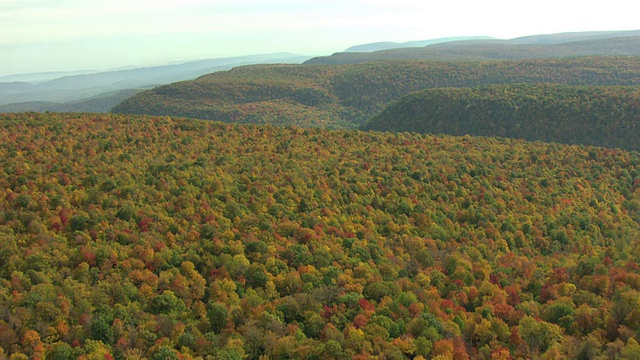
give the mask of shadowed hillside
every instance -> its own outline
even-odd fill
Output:
[[[203,76],[193,81],[175,83],[139,93],[113,108],[113,112],[122,113],[181,116],[241,123],[266,123],[307,127],[348,128],[356,127],[383,109],[388,103],[416,90],[443,87],[463,87],[493,84],[526,83],[541,83],[546,82],[577,85],[640,85],[640,58],[610,57],[587,58],[504,61],[436,62],[392,61],[334,66],[308,65],[270,65],[248,66]]]
[[[554,142],[615,147],[640,151],[640,87],[595,87],[552,85],[521,85],[498,85],[475,88],[449,88],[425,90],[408,95],[395,102],[382,112],[360,127],[365,130],[398,131],[456,135],[495,136]]]

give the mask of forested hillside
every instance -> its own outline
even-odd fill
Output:
[[[0,123],[0,357],[43,359],[257,359],[264,355],[274,359],[438,358],[442,359],[577,358],[636,359],[640,354],[638,335],[640,328],[640,154],[621,150],[502,139],[276,127],[123,115],[40,114],[3,114]]]
[[[175,83],[139,93],[115,107],[112,112],[121,113],[180,116],[240,123],[265,123],[306,127],[354,128],[382,110],[390,102],[417,90],[442,87],[463,87],[494,84],[527,83],[554,83],[578,85],[640,85],[640,58],[610,57],[508,61],[444,62],[394,61],[335,66],[289,65],[267,65],[240,67],[232,70],[207,75],[192,81]]]
[[[436,134],[488,136],[495,136],[571,144],[579,144],[612,147],[640,151],[640,87],[567,86],[563,85],[539,84],[531,85],[520,84],[516,85],[496,85],[472,88],[450,88],[432,89],[416,92],[399,99],[382,112],[360,127],[365,130],[392,131],[406,131]]]

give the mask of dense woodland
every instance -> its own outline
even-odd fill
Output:
[[[362,359],[376,356],[381,359],[496,359],[527,358],[638,359],[640,355],[640,152],[494,138],[291,128],[124,115],[28,114],[0,114],[0,284],[0,358],[23,359]]]
[[[360,127],[365,130],[394,131],[405,131],[438,134],[509,137],[560,143],[605,146],[640,151],[640,87],[621,87],[575,86],[540,84],[530,85],[521,84],[517,85],[496,85],[473,88],[447,88],[423,90],[406,96],[393,103],[385,110]]]
[[[112,111],[118,113],[181,116],[237,123],[254,123],[331,128],[355,128],[382,110],[392,101],[417,90],[446,87],[468,87],[495,84],[532,83],[551,83],[575,85],[615,85],[619,86],[640,85],[640,57],[583,57],[581,58],[497,61],[388,61],[343,65],[259,65],[242,67],[203,76],[193,81],[175,83],[139,93],[116,106]]]

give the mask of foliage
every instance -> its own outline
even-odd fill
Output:
[[[640,153],[620,150],[503,139],[256,126],[170,118],[109,115],[27,113],[0,115],[0,349],[11,358],[155,359],[194,358],[366,358],[549,358],[599,355],[609,358],[637,358],[640,326]]]

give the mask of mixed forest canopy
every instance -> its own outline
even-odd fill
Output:
[[[636,359],[640,354],[638,334],[640,330],[640,152],[495,138],[461,137],[247,125],[149,116],[27,113],[0,115],[0,276],[0,357],[70,359],[227,359],[290,358],[294,359],[435,358],[443,359],[576,358]]]
[[[179,116],[239,123],[263,123],[304,127],[355,128],[382,110],[392,101],[417,90],[447,87],[469,87],[496,84],[533,83],[550,83],[574,85],[614,85],[619,86],[640,85],[640,57],[583,57],[581,58],[490,61],[388,61],[330,66],[326,65],[260,65],[240,67],[227,71],[206,75],[192,81],[180,82],[141,92],[117,105],[112,111],[118,113]]]
[[[612,147],[640,151],[640,87],[573,86],[544,84],[519,84],[515,85],[495,85],[472,88],[445,88],[424,90],[410,94],[392,103],[389,107],[360,127],[364,130],[399,131],[439,134],[519,138],[531,140]]]

